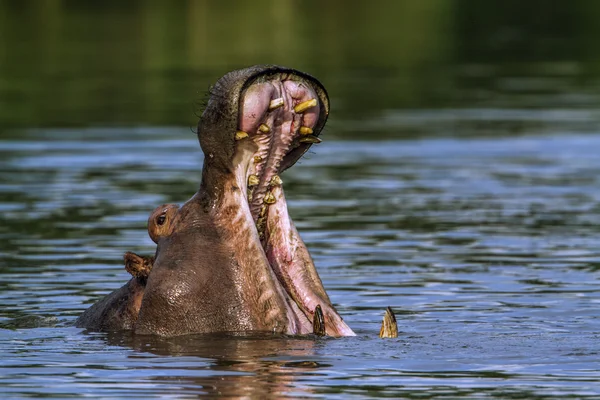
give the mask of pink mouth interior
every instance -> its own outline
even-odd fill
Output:
[[[245,91],[241,108],[240,130],[250,134],[251,139],[258,145],[258,150],[254,155],[261,158],[262,162],[255,163],[255,169],[253,173],[259,177],[260,183],[252,191],[251,212],[256,222],[271,178],[278,173],[283,159],[292,147],[301,144],[295,141],[300,136],[299,128],[303,126],[313,129],[319,120],[319,106],[312,107],[301,113],[294,113],[294,106],[311,99],[318,99],[317,95],[313,89],[302,82],[288,80],[282,79],[253,84]],[[277,99],[283,99],[284,105],[269,112],[269,103]],[[265,134],[258,129],[263,124],[272,130]]]

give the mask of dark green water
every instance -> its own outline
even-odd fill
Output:
[[[350,2],[333,1],[169,2],[0,1],[0,397],[195,397],[199,395],[256,398],[502,398],[529,399],[600,398],[600,110],[599,2],[447,1]],[[258,63],[279,63],[315,74],[329,90],[333,109],[323,142],[283,176],[291,213],[312,254],[331,298],[358,337],[338,339],[239,337],[188,337],[166,340],[85,332],[70,325],[86,307],[127,280],[120,258],[124,251],[153,252],[145,227],[146,216],[158,203],[186,201],[197,189],[203,159],[192,130],[207,87],[228,70]],[[385,306],[397,311],[400,338],[382,341],[376,336]]]

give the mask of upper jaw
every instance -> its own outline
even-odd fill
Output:
[[[220,170],[232,170],[232,161],[239,145],[235,140],[237,130],[241,130],[250,134],[257,133],[250,128],[258,128],[261,124],[254,124],[247,118],[242,121],[243,108],[252,106],[245,104],[248,92],[252,93],[261,84],[271,84],[273,89],[271,100],[278,98],[288,99],[287,106],[284,102],[284,108],[299,103],[301,96],[297,93],[289,93],[280,86],[303,85],[311,90],[318,103],[312,111],[318,110],[318,117],[313,124],[313,136],[317,138],[326,122],[329,112],[329,101],[327,93],[322,84],[315,78],[303,72],[284,67],[272,65],[260,65],[244,69],[233,71],[220,78],[210,90],[210,96],[199,122],[197,132],[201,147],[205,155],[205,163]],[[287,169],[295,163],[308,149],[312,143],[308,142],[300,142],[297,147],[291,148],[288,153],[280,163],[280,171]],[[264,111],[264,103],[260,112]],[[264,96],[258,99],[264,101]]]
[[[276,201],[271,188],[282,185],[278,174],[295,163],[312,144],[321,142],[318,136],[327,117],[328,109],[328,100],[319,95],[320,90],[309,80],[287,72],[278,72],[259,76],[247,82],[242,91],[239,103],[239,121],[235,136],[237,151],[246,154],[246,160],[240,160],[245,167],[243,173],[243,183],[253,218],[258,224],[265,212],[265,208]]]

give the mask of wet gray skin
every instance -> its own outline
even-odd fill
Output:
[[[174,336],[195,333],[259,331],[292,334],[312,334],[315,309],[320,306],[326,334],[332,336],[350,336],[354,334],[335,310],[322,284],[313,262],[288,213],[279,173],[293,165],[318,138],[329,114],[329,102],[325,89],[317,80],[302,72],[277,66],[256,66],[229,73],[220,79],[211,90],[207,106],[198,124],[198,137],[205,156],[200,187],[197,193],[169,217],[169,229],[156,234],[157,250],[151,267],[144,276],[135,276],[125,285],[90,307],[77,321],[77,326],[102,330],[132,330],[139,334]]]

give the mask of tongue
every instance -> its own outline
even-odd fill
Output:
[[[308,250],[299,235],[288,213],[287,206],[281,186],[273,187],[272,192],[277,200],[268,210],[267,223],[264,248],[269,262],[279,281],[298,306],[302,312],[309,320],[313,321],[314,313],[317,306],[321,306],[325,319],[325,325],[326,333],[331,336],[355,336],[354,332],[350,329],[335,310],[326,293]]]

